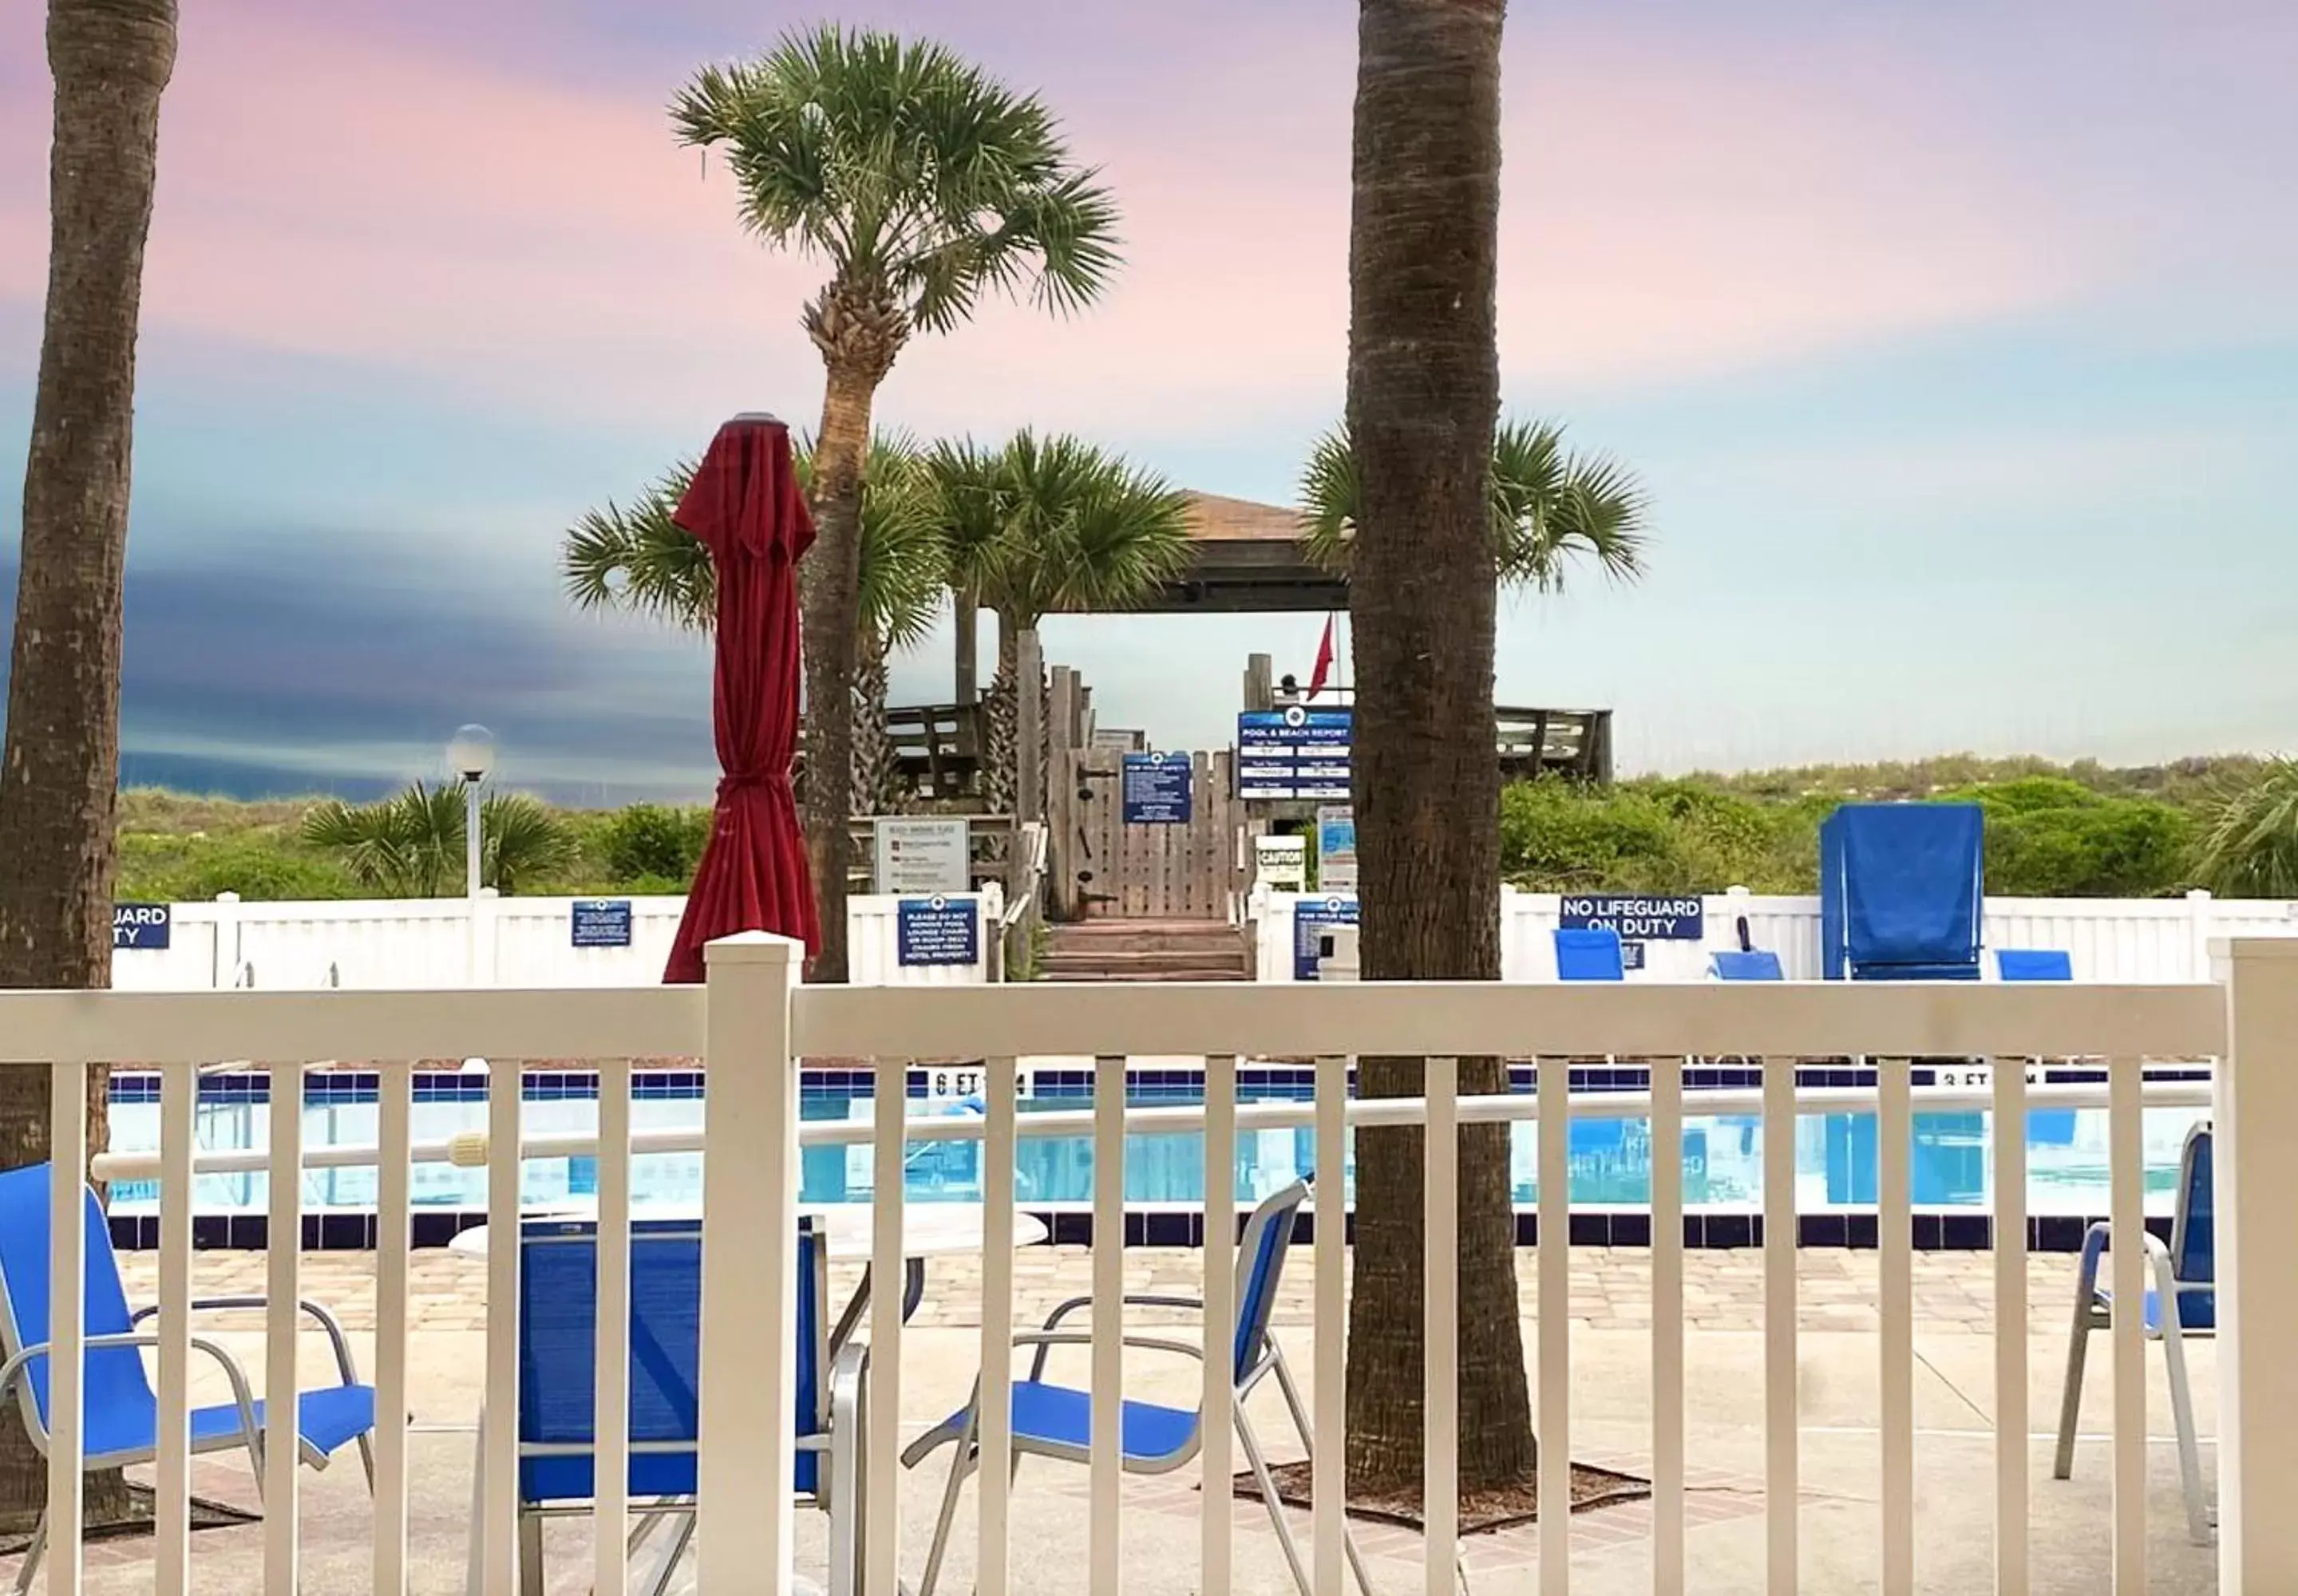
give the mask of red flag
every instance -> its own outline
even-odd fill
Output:
[[[1329,615],[1317,653],[1306,696],[1313,699],[1323,688],[1335,659],[1335,619]]]

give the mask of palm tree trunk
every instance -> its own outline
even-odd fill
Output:
[[[886,645],[881,638],[865,636],[859,640],[854,700],[855,730],[854,777],[856,806],[873,814],[897,813],[906,807],[901,787],[897,749],[887,728],[889,672]]]
[[[1349,416],[1361,488],[1350,601],[1358,691],[1352,736],[1366,980],[1499,978],[1498,786],[1492,707],[1495,580],[1487,507],[1498,385],[1494,309],[1499,161],[1499,57],[1504,0],[1361,0],[1355,121]],[[1422,1479],[1423,1132],[1393,1128],[1359,1132],[1345,1462],[1352,1488],[1417,1486]],[[1470,1491],[1529,1480],[1535,1460],[1517,1291],[1507,1127],[1462,1128],[1459,1200],[1460,1486]],[[1366,1095],[1409,1095],[1422,1090],[1421,1060],[1361,1060]],[[1486,1059],[1460,1061],[1462,1092],[1504,1091],[1505,1066]]]
[[[855,371],[826,352],[827,380],[820,428],[814,457],[814,514],[818,535],[814,548],[799,565],[806,697],[805,829],[820,923],[820,950],[809,970],[809,980],[842,983],[847,970],[846,913],[854,750],[853,699],[856,658],[862,471],[866,454],[876,374]]]
[[[998,663],[989,691],[983,702],[982,793],[989,813],[1013,814],[1018,787],[1019,719],[1018,708],[1020,622],[1010,614],[1001,612],[998,616]]]
[[[154,193],[159,106],[174,64],[177,39],[174,0],[50,0],[46,44],[55,87],[51,179],[52,236],[45,328],[24,490],[21,553],[0,791],[0,988],[100,989],[110,985],[123,577],[128,528],[136,357],[143,264]],[[49,1154],[49,1074],[37,1066],[0,1067],[0,1165],[15,1169]],[[29,1527],[45,1501],[45,1470],[11,1404],[0,1422],[0,1527]],[[126,1488],[116,1473],[91,1480],[86,1511],[93,1523],[125,1516]],[[103,1148],[108,1129],[105,1066],[91,1070],[88,1129],[91,1148]]]

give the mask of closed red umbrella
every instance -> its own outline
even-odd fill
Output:
[[[818,943],[818,921],[790,777],[799,720],[800,639],[796,569],[815,532],[796,476],[787,426],[769,417],[743,415],[727,422],[716,433],[673,519],[708,547],[717,576],[714,722],[722,769],[713,825],[664,977],[665,983],[699,983],[705,975],[703,947],[711,940],[742,931],[763,930],[803,941],[811,954]]]

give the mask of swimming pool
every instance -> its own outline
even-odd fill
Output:
[[[1764,1130],[1756,1116],[1697,1115],[1700,1090],[1756,1086],[1757,1071],[1718,1067],[1688,1071],[1682,1159],[1685,1207],[1699,1213],[1746,1214],[1760,1211]],[[2047,1109],[2029,1115],[2029,1213],[2072,1218],[2102,1214],[2107,1208],[2104,1111]],[[1805,1214],[1872,1212],[1876,1195],[1875,1118],[1872,1114],[1829,1113],[1799,1115],[1795,1143],[1798,1210]],[[1918,1070],[1912,1169],[1916,1209],[1975,1214],[1988,1203],[1988,1114],[1919,1111],[1931,1072]],[[1567,1180],[1575,1209],[1632,1212],[1649,1203],[1651,1140],[1642,1119],[1580,1119],[1572,1124]],[[1185,1131],[1128,1136],[1124,1185],[1128,1206],[1153,1211],[1199,1205],[1204,1197],[1203,1134]],[[369,1145],[377,1139],[376,1078],[372,1073],[327,1070],[306,1076],[303,1131],[307,1147]],[[1015,1187],[1024,1205],[1057,1210],[1090,1205],[1093,1158],[1089,1136],[1021,1139]],[[268,1077],[250,1071],[203,1082],[197,1129],[203,1149],[267,1146],[271,1104]],[[1246,1205],[1313,1169],[1313,1132],[1306,1128],[1240,1131],[1232,1197]],[[417,1076],[412,1134],[425,1142],[484,1127],[487,1078],[482,1071]],[[978,1141],[913,1143],[903,1172],[908,1201],[979,1200],[982,1187]],[[524,1119],[530,1133],[582,1131],[596,1128],[595,1074],[529,1073]],[[801,1198],[809,1204],[869,1200],[877,1182],[872,1148],[865,1144],[805,1148]],[[701,1123],[701,1075],[691,1071],[636,1074],[632,1117],[635,1129],[692,1129]],[[2203,1109],[2153,1107],[2143,1116],[2149,1212],[2170,1211],[2181,1140]],[[802,1115],[809,1121],[868,1119],[873,1107],[869,1072],[808,1071],[801,1078]],[[157,1147],[157,1077],[122,1074],[114,1077],[111,1145],[125,1152]],[[665,1153],[633,1160],[635,1205],[698,1201],[702,1156]],[[485,1204],[485,1172],[426,1163],[413,1172],[413,1203],[427,1212],[476,1210]],[[307,1171],[302,1198],[307,1210],[355,1213],[374,1208],[377,1178],[370,1167]],[[563,1157],[527,1161],[522,1197],[538,1205],[595,1190],[595,1160]],[[267,1177],[260,1173],[201,1176],[194,1206],[205,1214],[260,1214],[268,1201]],[[1092,1072],[1044,1068],[1029,1073],[1023,1114],[1090,1107]],[[1204,1080],[1198,1070],[1128,1070],[1129,1107],[1201,1103]],[[1309,1100],[1314,1074],[1306,1068],[1247,1066],[1238,1072],[1241,1101]],[[969,1112],[947,1072],[911,1072],[912,1115]],[[1540,1189],[1535,1126],[1512,1125],[1511,1180],[1518,1205],[1534,1205]],[[1645,1090],[1649,1076],[1631,1065],[1574,1069],[1574,1093]],[[156,1185],[142,1181],[114,1187],[114,1213],[148,1213],[156,1208]],[[1798,1076],[1806,1087],[1872,1084],[1872,1071],[1806,1066]],[[2095,1080],[2096,1074],[2052,1069],[2046,1080]],[[1532,1072],[1517,1069],[1514,1089],[1531,1090]]]

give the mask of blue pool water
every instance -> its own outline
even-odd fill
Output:
[[[1683,1153],[1684,1201],[1691,1209],[1742,1213],[1760,1209],[1764,1131],[1757,1117],[1697,1115],[1699,1089],[1754,1085],[1753,1071],[1721,1069],[1690,1072]],[[2094,1215],[2106,1211],[2106,1124],[2104,1112],[2054,1110],[2029,1116],[2029,1211],[2038,1215]],[[1864,1113],[1800,1115],[1795,1137],[1798,1206],[1803,1213],[1872,1208],[1876,1197],[1875,1117]],[[1914,1118],[1913,1196],[1918,1208],[1966,1209],[1988,1203],[1987,1114],[1918,1112]],[[1633,1209],[1649,1203],[1650,1142],[1642,1119],[1575,1120],[1566,1176],[1575,1206]],[[1124,1158],[1126,1202],[1142,1207],[1200,1204],[1204,1197],[1203,1135],[1175,1132],[1128,1136]],[[307,1077],[303,1131],[306,1146],[373,1145],[378,1134],[375,1075],[343,1070]],[[1060,1207],[1090,1203],[1093,1156],[1087,1136],[1021,1139],[1015,1187],[1025,1205]],[[201,1146],[217,1149],[267,1146],[271,1107],[267,1078],[246,1073],[204,1081],[198,1114]],[[1312,1131],[1306,1128],[1242,1131],[1233,1168],[1233,1197],[1248,1204],[1313,1169]],[[905,1156],[905,1189],[910,1201],[978,1200],[982,1190],[979,1142],[916,1142]],[[485,1124],[484,1074],[418,1075],[412,1123],[417,1141],[439,1140]],[[524,1115],[529,1134],[595,1129],[597,1101],[593,1075],[529,1074]],[[812,1204],[869,1200],[877,1181],[870,1147],[811,1146],[803,1152],[802,1199]],[[699,1074],[669,1072],[636,1078],[632,1119],[638,1130],[695,1128],[701,1119]],[[2182,1138],[2203,1110],[2157,1108],[2145,1114],[2149,1208],[2169,1212]],[[868,1073],[808,1072],[801,1082],[802,1114],[809,1121],[867,1119],[873,1105]],[[124,1151],[157,1146],[157,1079],[126,1075],[114,1079],[112,1146]],[[633,1163],[634,1199],[639,1205],[699,1200],[700,1154],[643,1156]],[[434,1209],[475,1209],[485,1204],[485,1173],[433,1163],[415,1168],[414,1202]],[[302,1197],[307,1208],[355,1210],[374,1206],[377,1189],[372,1168],[307,1171]],[[522,1196],[535,1204],[583,1195],[595,1189],[595,1161],[583,1157],[528,1160]],[[1023,1114],[1090,1107],[1091,1072],[1042,1069],[1031,1074]],[[1129,1071],[1129,1106],[1169,1106],[1202,1101],[1203,1076],[1194,1071]],[[268,1200],[265,1176],[202,1176],[196,1205],[207,1212],[261,1211]],[[1309,1070],[1251,1067],[1239,1071],[1242,1101],[1307,1100],[1313,1087]],[[1534,1126],[1511,1126],[1514,1197],[1529,1206],[1540,1190]],[[1575,1093],[1643,1089],[1644,1072],[1626,1066],[1574,1071]],[[968,1112],[962,1103],[928,1095],[940,1081],[912,1072],[913,1115]],[[151,1182],[121,1182],[112,1193],[116,1209],[147,1212],[157,1197]],[[1814,1068],[1801,1072],[1806,1085],[1861,1085],[1872,1073]],[[1517,1071],[1517,1090],[1530,1090],[1530,1071]],[[2080,1073],[2052,1071],[2050,1079],[2084,1080]]]

